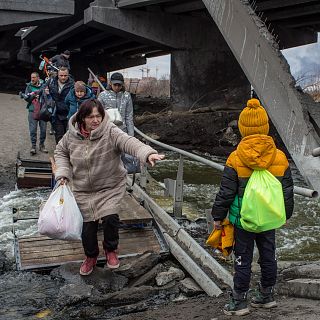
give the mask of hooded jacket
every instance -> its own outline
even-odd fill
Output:
[[[293,210],[293,182],[288,161],[284,153],[276,148],[274,141],[271,136],[260,134],[255,134],[244,137],[239,144],[236,151],[232,152],[227,160],[222,179],[220,189],[216,197],[212,210],[212,215],[215,221],[221,221],[225,219],[228,213],[230,206],[234,205],[238,206],[238,213],[240,216],[241,206],[241,201],[247,184],[253,170],[261,170],[266,169],[276,177],[281,182],[283,191],[287,220],[291,217]],[[238,195],[239,201],[233,202]]]
[[[95,98],[95,96],[92,91],[87,85],[85,95],[81,98],[76,97],[74,87],[75,86],[71,87],[69,92],[66,97],[65,100],[66,105],[69,110],[67,118],[70,119],[78,110],[81,104],[85,101],[92,98]]]
[[[90,135],[87,139],[81,134],[75,120],[75,114],[69,121],[69,129],[59,142],[54,153],[57,169],[55,175],[56,180],[65,177],[71,182],[72,188],[76,201],[83,216],[84,222],[95,221],[105,216],[113,214],[118,214],[120,210],[120,203],[125,195],[126,187],[126,176],[127,172],[123,165],[120,157],[123,152],[130,154],[138,158],[142,164],[146,162],[149,155],[157,153],[157,151],[139,141],[139,140],[125,133],[109,121],[106,115],[99,127],[92,131]]]
[[[117,93],[110,89],[105,91],[101,92],[98,99],[102,104],[105,109],[114,108],[118,108],[122,118],[124,124],[119,128],[131,136],[134,136],[133,110],[133,106],[131,96],[129,92],[125,91],[121,91]]]

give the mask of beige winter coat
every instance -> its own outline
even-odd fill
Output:
[[[72,181],[72,190],[85,222],[97,220],[107,215],[119,213],[120,203],[125,193],[126,187],[126,171],[120,158],[121,153],[124,152],[139,158],[141,163],[145,163],[149,155],[158,152],[135,138],[126,134],[112,123],[108,122],[106,116],[98,128],[92,131],[90,136],[87,140],[82,136],[75,122],[75,115],[69,120],[69,130],[60,141],[56,147],[54,155],[57,167],[55,176],[57,180],[64,177]]]

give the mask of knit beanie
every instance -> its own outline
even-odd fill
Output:
[[[238,127],[242,137],[255,134],[262,134],[266,135],[269,133],[269,129],[268,116],[265,110],[258,99],[251,99],[247,101],[247,105],[240,114],[238,122]]]
[[[79,91],[86,92],[86,87],[84,82],[82,81],[77,81],[76,83],[75,81],[74,88],[75,91]]]

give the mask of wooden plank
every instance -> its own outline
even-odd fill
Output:
[[[32,260],[41,260],[49,257],[54,258],[65,260],[65,257],[75,255],[79,255],[84,256],[83,248],[78,248],[74,249],[70,247],[69,249],[59,250],[57,249],[52,251],[40,252],[39,251],[33,252],[21,252],[20,256],[21,260],[25,261]],[[154,241],[146,241],[143,243],[132,243],[126,246],[122,244],[120,245],[119,254],[136,253],[145,252],[147,247],[147,249],[152,248],[159,247],[158,242]],[[102,257],[104,256],[103,252],[104,252],[102,247],[100,247],[100,256]]]
[[[50,238],[42,235],[37,236],[39,237],[32,236],[32,237],[19,238],[19,243],[24,247],[34,247],[36,241],[37,242],[39,243],[39,246],[51,246],[53,243],[62,245],[67,243],[72,243],[75,245],[79,243],[80,244],[81,244],[81,240],[69,241],[53,239]],[[120,237],[122,241],[126,241],[126,239],[139,238],[139,237],[143,238],[147,236],[148,232],[153,235],[153,231],[151,228],[147,227],[143,229],[141,229],[119,230],[119,237]],[[103,233],[101,229],[98,232],[98,240],[101,241],[103,237]]]
[[[20,266],[21,270],[30,269],[39,269],[48,266],[54,266],[73,261],[81,261],[84,259],[84,255],[81,241],[67,241],[50,239],[49,237],[39,235],[38,237],[36,236],[22,238],[18,239]],[[119,251],[120,257],[123,256],[135,254],[140,254],[148,250],[157,252],[161,252],[161,247],[155,234],[153,229],[150,227],[146,227],[148,228],[135,230],[120,230],[119,234],[120,238],[119,245]],[[102,244],[103,234],[102,230],[99,230],[98,235],[100,253],[99,257],[100,261],[105,259]]]
[[[119,216],[121,223],[126,224],[139,224],[143,223],[147,224],[153,221],[153,218],[149,212],[143,207],[130,195],[126,193],[120,205],[120,211]],[[28,183],[39,183],[35,179],[27,180],[18,178],[18,184],[30,185]],[[48,180],[49,186],[50,186],[51,181]]]
[[[21,258],[25,257],[27,259],[34,255],[41,255],[60,256],[65,254],[69,254],[71,252],[83,252],[82,244],[75,246],[71,246],[67,244],[64,244],[63,247],[60,245],[53,245],[44,247],[38,246],[26,248],[20,245],[20,254]],[[129,241],[125,242],[120,239],[119,246],[121,250],[124,246],[126,249],[130,248],[134,249],[136,247],[148,247],[146,246],[157,244],[157,239],[149,235],[143,238],[139,239],[139,241]],[[103,249],[100,240],[100,251],[103,251]]]

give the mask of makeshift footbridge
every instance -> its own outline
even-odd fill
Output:
[[[226,270],[204,249],[166,212],[145,192],[144,186],[152,177],[148,176],[146,165],[137,180],[139,184],[134,184],[128,176],[128,191],[121,204],[120,218],[122,225],[120,232],[119,253],[120,258],[139,255],[147,251],[157,252],[161,255],[169,253],[173,254],[181,264],[207,294],[211,296],[219,296],[222,292],[221,287],[232,286],[232,275]],[[17,270],[43,270],[71,262],[81,262],[84,257],[81,241],[65,241],[53,239],[37,234],[30,236],[19,236],[15,222],[26,219],[37,222],[38,214],[34,212],[34,216],[25,218],[16,214],[14,218],[15,250]],[[17,187],[51,186],[50,162],[34,161],[26,159],[17,159]],[[106,258],[101,254],[97,260],[103,262]],[[98,234],[98,240],[103,239],[101,230]],[[101,246],[100,252],[104,252]]]

